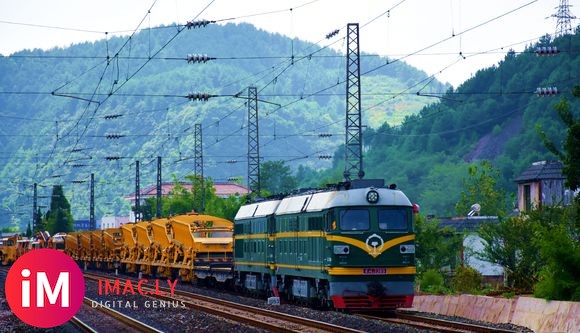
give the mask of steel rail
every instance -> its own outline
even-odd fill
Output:
[[[316,320],[296,316],[228,301],[220,299],[175,289],[174,294],[170,296],[156,295],[154,293],[149,296],[170,301],[174,301],[178,300],[182,301],[189,307],[193,308],[219,316],[228,318],[237,321],[242,321],[255,327],[260,327],[277,332],[292,332],[309,330],[313,329],[322,332],[351,333],[360,333],[364,331],[344,327]],[[170,293],[170,288],[143,283],[142,288]],[[103,276],[91,273],[85,273],[85,277],[96,280],[105,278],[110,279],[110,276]],[[282,325],[283,321],[289,324]],[[240,313],[236,313],[232,310],[234,310]]]

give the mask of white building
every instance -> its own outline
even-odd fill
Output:
[[[106,216],[101,219],[100,224],[100,229],[102,230],[110,228],[118,228],[122,225],[130,222],[130,218],[129,217],[107,216]]]

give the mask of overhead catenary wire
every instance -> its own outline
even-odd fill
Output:
[[[120,94],[117,96],[122,96]],[[267,96],[265,94],[262,95]],[[319,95],[323,95],[325,94],[321,94]],[[291,97],[293,96],[289,96],[287,97]]]

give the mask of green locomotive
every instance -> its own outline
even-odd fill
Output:
[[[412,204],[403,192],[392,186],[385,188],[382,180],[360,180],[345,183],[323,190],[313,190],[281,198],[261,201],[242,206],[235,217],[234,236],[234,248],[236,284],[251,292],[280,297],[338,309],[369,310],[387,310],[412,306],[415,272],[415,239],[413,218],[418,206]]]

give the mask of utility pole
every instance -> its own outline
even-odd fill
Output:
[[[94,213],[95,208],[94,193],[94,173],[91,173],[90,178],[90,203],[89,230],[96,230],[95,211]]]
[[[557,13],[550,16],[557,18],[556,33],[557,37],[572,33],[572,27],[571,20],[576,19],[576,17],[571,13],[570,9],[569,0],[559,0],[559,6],[555,8],[557,9]]]
[[[260,166],[259,143],[258,109],[257,88],[255,87],[248,87],[248,102],[247,100],[248,107],[248,186],[251,192],[259,193],[260,189]]]
[[[204,212],[205,210],[205,184],[203,168],[203,143],[202,128],[200,123],[194,125],[194,174],[196,178],[201,180],[201,197],[202,201],[201,206],[201,211]]]
[[[140,193],[140,177],[139,166],[139,162],[137,159],[136,163],[136,167],[135,188],[135,222],[140,221],[141,219],[141,215],[140,198],[141,200]]]
[[[35,231],[39,231],[36,229],[38,228],[37,221],[38,220],[37,213],[37,208],[38,210],[37,203],[37,183],[34,183],[33,186],[33,211],[32,217],[33,219],[32,226],[33,234]]]
[[[157,182],[156,203],[156,216],[157,218],[161,218],[161,211],[162,199],[161,201],[162,193],[162,173],[161,156],[157,156]]]
[[[360,72],[359,33],[359,27],[358,23],[349,23],[347,26],[347,46],[346,81],[346,131],[345,154],[345,164],[344,177],[345,181],[351,180],[351,173],[354,173],[361,180],[364,176],[362,157],[362,141],[361,118],[361,95]]]

